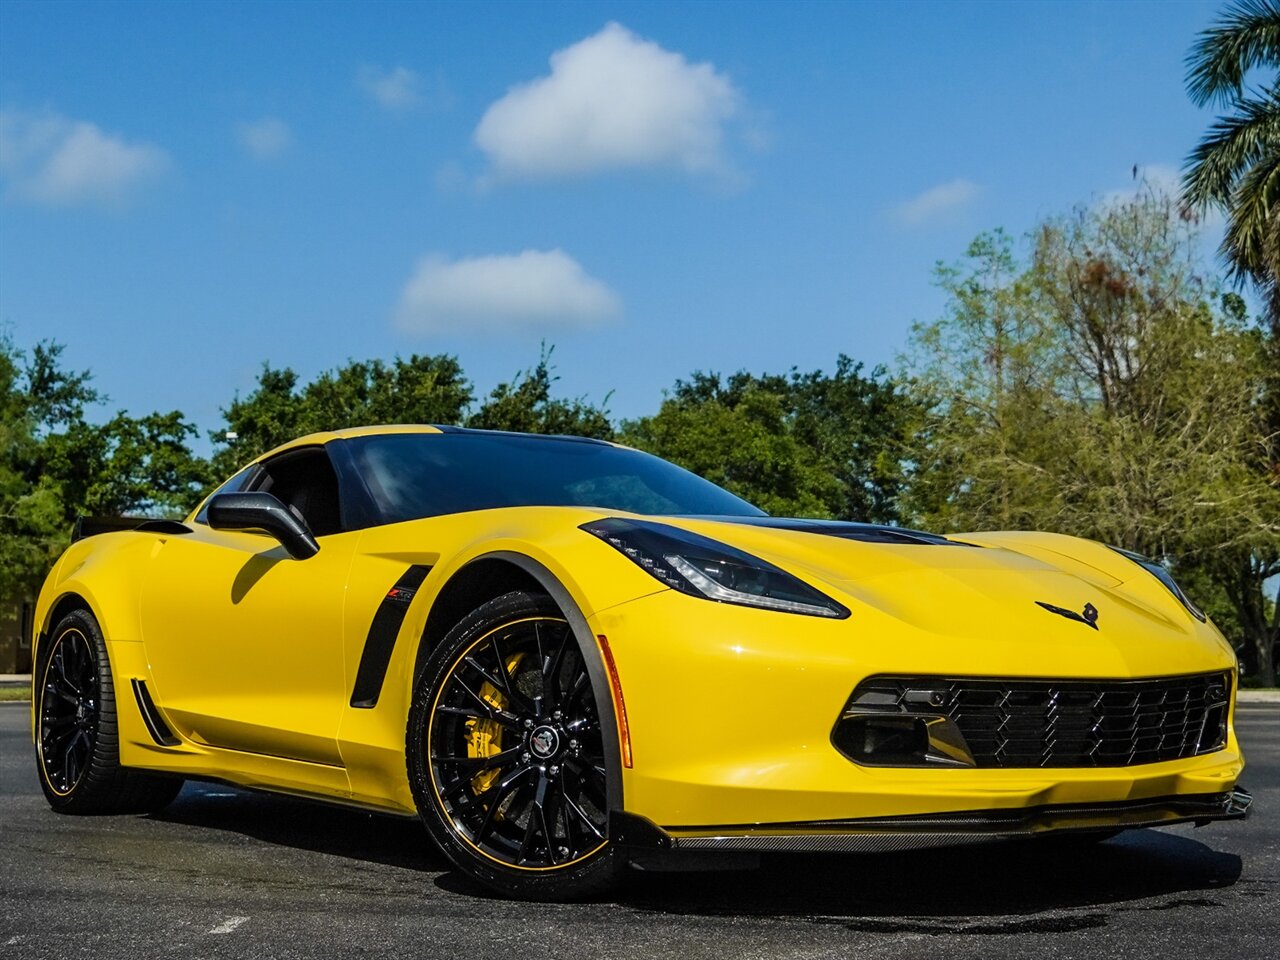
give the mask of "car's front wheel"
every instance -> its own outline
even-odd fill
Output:
[[[490,601],[463,619],[430,654],[417,682],[406,737],[408,773],[420,813],[434,839],[458,868],[482,884],[507,896],[539,900],[576,899],[604,892],[616,878],[620,863],[607,838],[608,785],[604,738],[617,736],[601,720],[586,660],[564,615],[549,597],[514,591]]]
[[[117,715],[113,681],[106,646],[97,621],[87,610],[73,610],[62,617],[39,648],[34,678],[35,709],[37,718],[36,759],[41,787],[51,807],[60,813],[75,814],[156,812],[172,801],[182,787],[182,780],[128,769],[119,763]]]

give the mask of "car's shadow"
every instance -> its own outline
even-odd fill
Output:
[[[682,915],[800,917],[872,931],[1003,933],[1070,930],[1103,925],[1108,912],[1126,909],[1152,910],[1217,906],[1213,891],[1232,885],[1241,875],[1242,861],[1184,833],[1131,831],[1102,844],[1081,847],[1029,841],[883,854],[766,856],[759,870],[700,872],[634,872],[610,902],[638,911]],[[267,843],[416,871],[442,891],[483,897],[489,894],[452,869],[432,844],[419,822],[207,784],[189,784],[175,803],[154,819],[233,832]]]
[[[237,833],[266,843],[383,865],[423,871],[446,871],[452,867],[433,845],[418,819],[366,813],[358,810],[215,784],[188,782],[175,802],[150,818],[158,821]]]
[[[1101,844],[1072,847],[1044,841],[996,842],[972,846],[883,854],[792,856],[766,859],[762,870],[738,873],[643,875],[631,884],[630,904],[638,908],[679,914],[802,916],[872,931],[1000,933],[1062,931],[1105,925],[1107,913],[1119,909],[1158,909],[1217,906],[1213,891],[1233,885],[1243,872],[1241,859],[1183,834],[1134,830]],[[1124,905],[1156,898],[1158,902]]]

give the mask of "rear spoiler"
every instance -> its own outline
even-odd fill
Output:
[[[161,533],[176,535],[191,533],[192,529],[179,521],[141,517],[92,517],[78,516],[73,526],[71,538],[73,542],[92,536],[113,532],[130,531]]]

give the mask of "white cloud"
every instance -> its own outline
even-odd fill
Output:
[[[617,23],[610,23],[598,33],[551,55],[551,74],[514,87],[489,107],[474,132],[475,143],[487,154],[498,177],[529,178],[575,175],[616,168],[674,167],[691,172],[723,172],[729,167],[723,149],[725,124],[741,111],[741,97],[728,78],[708,63],[690,64],[684,56],[642,39]]]
[[[946,212],[965,206],[974,200],[980,192],[980,188],[971,181],[964,179],[956,179],[929,189],[897,206],[894,211],[896,218],[902,223],[908,225],[917,225],[934,218]]]
[[[238,141],[247,154],[257,160],[264,161],[275,159],[282,155],[292,143],[292,132],[287,123],[275,117],[265,117],[258,120],[238,123],[235,130]]]
[[[422,99],[420,89],[420,79],[415,72],[404,66],[397,66],[388,70],[372,66],[366,66],[361,68],[357,75],[357,82],[364,92],[384,108],[391,110],[406,109],[415,105]]]
[[[604,283],[589,276],[577,261],[557,248],[549,251],[528,250],[512,255],[494,255],[452,260],[433,254],[422,259],[402,291],[396,317],[399,327],[407,332],[429,334],[530,329],[538,332],[555,327],[589,327],[618,315],[620,300]]]
[[[167,170],[171,163],[165,151],[152,143],[128,142],[86,121],[75,120],[50,112],[37,114],[8,110],[0,112],[0,178],[6,183],[5,196],[36,203],[67,206],[86,203],[119,204],[127,200],[137,187]]]

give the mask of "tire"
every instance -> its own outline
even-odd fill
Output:
[[[625,864],[607,837],[609,773],[604,751],[617,732],[600,718],[588,670],[572,630],[558,606],[547,596],[517,591],[489,601],[459,622],[430,654],[416,682],[406,733],[407,772],[418,810],[432,838],[459,870],[480,884],[504,896],[535,901],[568,901],[598,896],[614,886]]]
[[[170,804],[183,785],[181,779],[124,768],[119,761],[117,714],[113,680],[105,643],[97,622],[87,610],[76,609],[64,616],[55,626],[47,643],[41,644],[35,668],[35,714],[39,722],[35,753],[38,778],[48,803],[56,812],[68,814],[152,813]]]

